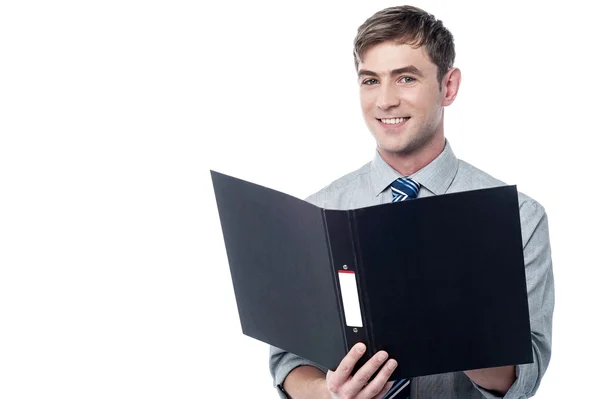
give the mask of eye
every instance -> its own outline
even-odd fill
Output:
[[[404,76],[399,79],[399,81],[402,83],[412,83],[416,81],[417,80],[413,78],[408,76]]]
[[[372,85],[377,83],[379,82],[375,79],[371,78],[372,79],[367,79],[362,82],[363,85]]]

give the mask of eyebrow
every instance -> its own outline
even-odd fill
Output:
[[[422,72],[419,69],[412,65],[404,67],[395,69],[390,72],[390,75],[394,76],[395,75],[405,74],[406,73],[413,74],[420,77],[424,76]],[[368,70],[360,69],[358,72],[358,77],[367,76],[380,77],[377,73]]]

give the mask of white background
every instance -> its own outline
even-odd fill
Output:
[[[120,1],[5,1],[0,7],[0,398],[275,398],[267,366],[267,346],[241,333],[209,172],[211,168],[303,198],[371,160],[375,145],[361,118],[351,45],[358,26],[375,11],[396,3],[381,1],[248,2]],[[549,217],[556,286],[553,357],[537,398],[595,397],[598,383],[598,271],[598,103],[597,21],[590,2],[480,2],[414,1],[443,20],[456,37],[457,65],[463,72],[463,82],[456,102],[446,110],[446,133],[457,156],[527,193],[545,206]]]

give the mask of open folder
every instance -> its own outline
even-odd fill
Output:
[[[366,343],[367,351],[354,371],[379,350],[384,350],[399,363],[391,379],[533,362],[517,190],[515,185],[448,194],[349,210],[329,210],[277,191],[211,170],[213,185],[243,333],[334,370],[356,342]]]

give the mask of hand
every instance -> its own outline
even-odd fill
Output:
[[[350,351],[341,362],[335,372],[328,370],[326,377],[326,383],[330,394],[333,399],[380,399],[389,391],[393,383],[387,382],[398,363],[394,360],[390,358],[374,379],[368,382],[373,375],[388,358],[388,354],[384,351],[379,351],[356,372],[354,376],[350,375],[358,360],[362,357],[366,350],[366,346],[362,343],[357,343]]]

